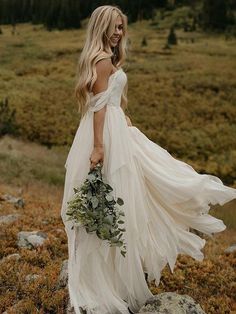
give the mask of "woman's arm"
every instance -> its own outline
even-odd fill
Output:
[[[94,131],[94,148],[90,157],[90,160],[91,164],[90,168],[93,169],[96,165],[99,162],[103,163],[104,156],[103,143],[103,130],[106,110],[106,106],[103,107],[103,108],[95,112],[94,113],[93,127]],[[112,68],[112,64],[110,59],[103,59],[96,63],[96,65],[97,79],[93,86],[92,91],[94,95],[101,92],[106,90],[108,86],[108,81],[110,74],[111,76]]]
[[[132,126],[132,123],[130,119],[126,114],[125,116],[127,123],[128,126]]]

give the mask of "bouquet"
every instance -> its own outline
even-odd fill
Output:
[[[117,246],[121,248],[121,253],[125,258],[126,250],[126,246],[122,238],[125,228],[121,226],[124,222],[121,216],[125,216],[124,211],[117,207],[117,205],[122,206],[125,202],[120,198],[115,199],[112,194],[113,188],[103,180],[101,170],[102,166],[99,162],[94,168],[89,171],[87,178],[81,186],[80,188],[73,188],[75,194],[73,198],[68,202],[67,213],[65,213],[69,216],[68,220],[72,220],[74,223],[71,229],[75,226],[82,226],[86,228],[87,233],[95,233],[101,240],[107,240],[110,244],[110,246]]]

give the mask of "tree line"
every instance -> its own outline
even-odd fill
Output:
[[[90,0],[85,1],[79,0],[0,0],[0,24],[13,24],[25,22],[31,22],[34,24],[44,24],[49,29],[56,28],[60,29],[69,28],[81,28],[81,20],[87,18],[95,8],[101,5],[108,4],[118,5],[128,16],[129,22],[134,22],[139,19],[152,18],[153,10],[158,7],[165,7],[167,0],[151,0],[147,1],[139,0],[116,0],[112,1]]]
[[[172,10],[179,6],[186,5],[193,6],[197,3],[201,3],[201,10],[199,14],[201,24],[204,29],[223,30],[229,25],[235,25],[235,18],[234,13],[236,9],[236,0],[147,0],[112,0],[114,1],[88,0],[85,1],[81,0],[0,0],[0,24],[10,24],[14,25],[18,23],[23,23],[30,22],[34,24],[44,24],[48,30],[55,28],[59,29],[76,28],[81,28],[81,20],[90,16],[91,12],[99,5],[109,4],[119,6],[128,17],[129,22],[131,23],[141,19],[149,19],[153,17],[156,9],[161,8]]]

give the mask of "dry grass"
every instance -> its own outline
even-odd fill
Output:
[[[164,147],[175,156],[191,164],[197,171],[210,173],[219,176],[228,185],[236,186],[236,157],[236,111],[235,107],[236,95],[236,75],[234,71],[236,40],[227,40],[222,36],[207,36],[200,32],[186,33],[181,30],[176,30],[179,41],[178,45],[168,50],[163,49],[168,33],[164,21],[169,25],[171,17],[167,16],[162,22],[161,27],[151,26],[147,20],[129,26],[129,36],[131,40],[130,51],[127,64],[124,68],[128,75],[129,89],[128,97],[129,101],[128,112],[134,125],[141,129],[150,139]],[[18,25],[19,35],[12,36],[10,26],[3,26],[0,47],[1,66],[0,81],[0,100],[8,96],[10,106],[17,109],[16,118],[22,138],[41,143],[50,147],[56,145],[65,145],[70,146],[79,123],[79,116],[74,95],[75,76],[78,55],[82,47],[85,34],[84,30],[46,32],[41,26],[34,26],[27,24]],[[181,18],[187,12],[186,8],[176,14],[176,18]],[[146,35],[148,45],[141,48],[141,40]]]
[[[16,186],[4,184],[0,184],[0,196],[6,193],[24,198],[26,204],[24,208],[16,209],[11,203],[1,202],[1,214],[9,214],[16,212],[22,215],[19,221],[3,226],[1,230],[1,245],[0,258],[18,252],[22,257],[18,260],[6,260],[2,262],[0,271],[2,295],[0,305],[0,313],[16,304],[15,309],[11,313],[64,313],[68,298],[68,291],[64,288],[57,289],[57,281],[62,261],[67,258],[67,239],[60,216],[60,211],[62,192],[62,188],[50,187],[35,182],[30,187],[26,185]],[[236,254],[226,255],[223,250],[236,241],[236,231],[228,226],[224,232],[215,235],[212,239],[206,237],[207,243],[203,250],[205,257],[204,262],[198,262],[187,256],[179,255],[177,260],[174,274],[172,275],[166,266],[163,271],[160,284],[157,288],[153,282],[150,283],[150,289],[154,294],[166,291],[176,291],[177,293],[190,295],[205,309],[206,313],[213,314],[231,313],[236,309],[235,298],[235,268]],[[31,250],[17,247],[17,233],[22,230],[32,231],[38,229],[47,233],[48,238],[42,247]],[[42,276],[32,282],[27,282],[25,278],[27,274],[37,274]]]
[[[11,26],[2,26],[3,33],[0,43],[0,100],[8,96],[10,107],[18,109],[16,116],[21,138],[17,139],[7,136],[0,140],[0,195],[7,193],[25,198],[26,205],[23,209],[17,209],[7,203],[0,203],[1,215],[17,212],[22,214],[20,221],[1,227],[0,258],[16,252],[22,256],[19,260],[4,260],[1,264],[1,288],[0,313],[7,309],[11,313],[65,313],[68,295],[67,289],[57,289],[56,284],[62,260],[67,259],[67,239],[60,216],[64,179],[64,163],[80,119],[73,93],[77,59],[83,44],[85,34],[84,30],[47,32],[40,26],[24,24],[17,26],[18,35],[11,36]],[[189,163],[199,172],[213,174],[219,176],[225,184],[236,187],[236,112],[235,108],[236,94],[236,73],[234,72],[236,40],[226,41],[223,36],[207,36],[199,32],[187,33],[177,29],[178,45],[168,50],[163,49],[173,16],[167,16],[158,26],[147,21],[130,25],[129,34],[131,41],[130,52],[125,70],[128,76],[129,88],[129,103],[128,112],[133,123],[152,140],[168,150],[173,155]],[[226,255],[223,250],[236,241],[236,225],[235,210],[236,202],[230,202],[223,207],[215,206],[211,211],[212,215],[224,220],[227,227],[225,231],[208,240],[204,249],[205,257],[204,262],[198,262],[187,256],[179,255],[173,276],[166,267],[163,271],[160,284],[157,288],[152,281],[149,288],[155,293],[166,291],[174,291],[192,296],[209,314],[236,313],[236,295],[235,276],[236,254]],[[22,230],[42,230],[48,234],[49,238],[42,247],[34,250],[21,249],[17,247],[17,233]],[[26,283],[25,276],[30,273],[41,274],[40,278],[32,282]],[[185,8],[181,11],[175,12],[175,18],[180,20],[189,10]],[[141,40],[146,35],[148,45],[141,48]],[[9,310],[14,305],[15,309]]]
[[[50,149],[42,145],[18,139],[15,139],[9,136],[4,136],[0,141],[0,161],[1,173],[0,182],[21,186],[22,184],[30,186],[36,181],[49,186],[53,185],[61,187],[64,183],[64,165],[66,158],[67,151],[63,148],[57,146]]]

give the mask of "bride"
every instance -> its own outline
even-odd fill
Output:
[[[61,214],[68,239],[68,285],[70,301],[76,313],[99,314],[121,314],[136,312],[152,294],[147,285],[146,276],[159,284],[162,269],[168,265],[172,274],[178,254],[186,254],[199,261],[205,257],[201,251],[205,244],[206,240],[191,232],[190,228],[198,230],[210,236],[214,233],[223,231],[226,227],[223,221],[208,214],[211,204],[222,204],[236,198],[236,189],[225,186],[218,177],[206,174],[199,174],[188,164],[175,158],[166,150],[150,140],[137,128],[131,122],[125,111],[127,104],[127,76],[122,67],[126,58],[127,18],[118,7],[106,5],[95,8],[90,18],[85,42],[78,64],[78,73],[76,89],[81,119],[65,164],[66,172]],[[73,187],[78,187],[84,182],[90,169],[94,168],[100,162],[102,166],[102,175],[113,188],[114,195],[121,197],[124,202],[122,209],[125,213],[125,241],[127,245],[127,252],[124,258],[117,247],[111,247],[94,234],[88,234],[83,227],[72,228],[72,222],[67,220],[67,203],[74,195]]]

